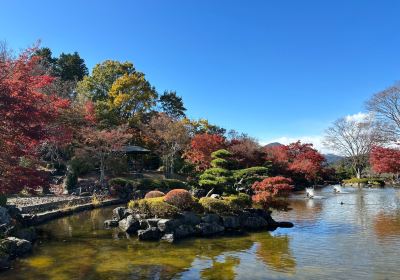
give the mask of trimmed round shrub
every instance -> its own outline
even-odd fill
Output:
[[[170,191],[164,196],[164,201],[172,205],[173,205],[182,210],[185,210],[189,208],[193,205],[194,201],[192,196],[187,190],[183,189],[175,189]]]
[[[151,198],[162,197],[166,195],[163,192],[155,190],[156,191],[151,191],[146,194],[145,197],[146,198]]]
[[[206,213],[207,212],[211,213],[222,214],[232,212],[232,210],[229,204],[229,201],[225,200],[215,199],[217,198],[205,197],[204,197],[199,200],[199,204],[202,206]]]
[[[172,218],[176,217],[180,210],[176,207],[163,201],[163,197],[157,197],[155,198],[148,198],[137,200],[133,200],[128,203],[128,207],[137,213],[146,215],[147,217],[168,218]]]

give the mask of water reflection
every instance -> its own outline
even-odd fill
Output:
[[[256,255],[271,269],[280,272],[295,272],[296,262],[294,258],[290,249],[289,243],[290,239],[288,236],[273,236],[269,234],[265,234],[265,236],[260,237],[257,243],[258,245]]]
[[[0,279],[54,279],[58,280],[69,279],[245,279],[383,279],[400,279],[400,268],[397,263],[400,246],[400,198],[398,190],[389,188],[383,189],[358,189],[346,188],[344,193],[334,194],[331,187],[316,191],[316,195],[325,199],[305,199],[303,194],[294,195],[290,200],[290,211],[272,213],[277,220],[286,220],[295,222],[295,227],[290,229],[279,229],[274,232],[257,232],[242,236],[184,240],[176,244],[145,242],[139,242],[134,238],[129,239],[126,235],[116,230],[103,230],[103,221],[111,216],[112,207],[85,212],[48,223],[42,227],[43,232],[40,243],[35,247],[33,255],[17,262],[15,269],[0,274]]]

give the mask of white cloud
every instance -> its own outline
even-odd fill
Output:
[[[369,116],[369,114],[361,112],[359,112],[359,113],[351,115],[348,115],[345,117],[347,121],[353,121],[360,122],[368,118]]]
[[[261,141],[260,145],[265,145],[270,143],[277,142],[285,145],[296,142],[300,140],[303,143],[309,143],[313,144],[314,148],[321,152],[325,154],[330,153],[335,153],[331,150],[330,150],[323,145],[323,136],[319,135],[315,135],[311,136],[306,136],[292,137],[284,136],[277,138],[269,140],[263,141]]]

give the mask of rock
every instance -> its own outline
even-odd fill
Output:
[[[221,217],[219,215],[215,214],[207,214],[202,217],[201,216],[201,221],[205,223],[213,223],[220,224],[221,222]]]
[[[139,221],[132,216],[131,215],[119,221],[119,225],[120,229],[124,231],[129,234],[135,233],[139,228],[140,230],[140,225]]]
[[[119,226],[119,222],[116,220],[105,220],[104,223],[104,227],[108,229],[110,228],[117,227]]]
[[[180,218],[181,219],[183,224],[196,225],[200,223],[201,222],[201,218],[196,214],[192,212],[183,212]]]
[[[181,225],[181,221],[176,219],[161,219],[160,221],[159,219],[157,226],[161,232],[165,232],[169,233],[174,232],[175,229],[180,225]]]
[[[8,209],[4,207],[1,207],[0,205],[0,225],[4,225],[2,224],[9,225],[11,222],[11,217],[8,212]]]
[[[12,235],[18,238],[21,239],[29,240],[27,241],[34,242],[36,239],[37,241],[37,233],[35,228],[33,227],[29,227],[27,228],[22,228],[15,231],[16,232]]]
[[[261,217],[257,216],[249,216],[245,215],[240,217],[240,221],[241,227],[248,229],[254,230],[261,229],[269,226],[266,220]]]
[[[144,240],[148,241],[155,240],[159,240],[161,235],[161,233],[158,228],[154,227],[151,227],[145,230],[138,230],[138,236],[139,240],[145,241]]]
[[[215,223],[199,223],[201,224],[197,225],[197,228],[202,236],[210,236],[215,234],[220,233],[224,231],[224,227]]]
[[[10,267],[10,255],[4,252],[0,249],[0,271],[6,269]]]
[[[28,240],[16,238],[17,237],[7,237],[7,238],[0,240],[0,248],[2,248],[3,252],[11,256],[11,257],[15,257],[24,255],[28,253],[32,250],[32,244]]]
[[[22,221],[22,219],[21,210],[14,205],[7,205],[6,208],[8,209],[8,213],[12,219],[14,219],[20,222]]]
[[[199,198],[206,196],[207,192],[203,189],[193,189],[192,188],[191,193],[194,197]]]
[[[171,233],[167,234],[164,234],[161,238],[161,240],[171,243],[175,242],[176,240],[175,234]]]
[[[216,199],[221,199],[221,196],[218,194],[213,194],[209,197]]]
[[[149,226],[148,221],[147,223],[147,219],[139,219],[140,226],[140,230],[141,229],[143,230],[148,228]]]
[[[286,228],[290,228],[294,227],[294,224],[290,222],[277,222],[277,226],[279,227]]]
[[[181,238],[191,236],[199,232],[198,231],[194,226],[183,224],[179,226],[174,230],[175,238]]]
[[[238,216],[222,216],[222,223],[225,228],[230,229],[236,229],[240,228],[240,221]]]
[[[121,220],[125,218],[129,215],[129,211],[128,213],[127,208],[123,207],[118,207],[114,209],[113,210],[113,216],[112,214],[113,219],[120,221]]]
[[[158,225],[158,221],[159,223],[160,219],[154,218],[150,219],[147,219],[147,223],[148,223],[150,227],[157,227]]]

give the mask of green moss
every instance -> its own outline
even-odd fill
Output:
[[[205,212],[220,214],[228,213],[232,212],[232,208],[231,208],[228,200],[215,199],[215,198],[208,197],[204,197],[199,200],[200,205],[204,208]]]
[[[128,203],[128,207],[133,210],[151,217],[166,218],[172,218],[176,216],[179,212],[178,208],[165,202],[164,201],[164,197],[159,197],[155,198],[150,198],[137,200],[133,200]]]
[[[228,204],[231,209],[236,210],[241,210],[245,208],[248,208],[252,206],[252,201],[250,196],[246,194],[242,193],[237,194],[239,195],[230,195],[232,196],[223,197],[224,201],[227,201]]]

